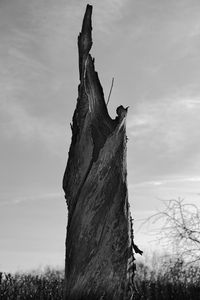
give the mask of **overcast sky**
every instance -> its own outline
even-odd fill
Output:
[[[77,99],[78,71],[77,39],[87,1],[63,0],[0,0],[0,144],[0,182],[0,270],[7,271],[23,270],[48,264],[57,265],[64,265],[64,246],[67,211],[61,186],[71,138],[70,124]],[[136,228],[138,219],[148,215],[161,206],[160,199],[184,197],[187,201],[200,201],[200,16],[200,0],[103,0],[90,2],[93,6],[93,44],[92,52],[107,100],[113,76],[115,80],[109,104],[110,115],[114,118],[116,107],[122,104],[130,107],[127,121],[128,149],[128,171],[129,197]],[[135,231],[136,242],[145,248],[145,230]]]

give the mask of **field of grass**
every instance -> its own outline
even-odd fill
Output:
[[[63,299],[63,293],[64,271],[53,270],[48,268],[43,272],[36,271],[29,273],[15,273],[17,274],[1,273],[0,271],[0,299],[3,300],[58,300]]]
[[[135,299],[142,300],[154,300],[152,299],[161,300],[200,300],[200,265],[196,264],[186,264],[180,259],[173,260],[168,257],[163,257],[155,256],[150,262],[150,264],[142,263],[137,263],[137,271],[135,277],[135,288],[138,295]]]
[[[164,257],[155,256],[146,263],[144,261],[137,264],[137,271],[135,277],[136,300],[184,300],[196,300],[200,299],[200,266],[193,264],[184,264],[182,260],[178,259],[174,260]],[[20,273],[12,274],[4,273],[0,273],[0,300],[27,300],[31,299],[38,300],[60,300],[63,296],[63,283],[64,271],[52,270],[48,268],[45,272]]]

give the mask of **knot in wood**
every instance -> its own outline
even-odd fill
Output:
[[[116,112],[118,116],[119,117],[121,118],[119,119],[124,119],[122,118],[126,117],[128,109],[128,107],[124,108],[121,104],[118,108],[117,106]]]

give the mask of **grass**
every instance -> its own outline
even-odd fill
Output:
[[[58,300],[63,299],[63,293],[64,271],[53,270],[48,268],[42,273],[36,271],[29,273],[18,273],[14,274],[6,273],[0,273],[0,299],[3,300]]]
[[[196,300],[200,299],[200,266],[196,264],[186,264],[181,260],[157,255],[150,259],[147,259],[147,262],[143,261],[137,263],[137,271],[135,277],[135,285],[136,295],[134,299],[139,300]],[[0,273],[0,300],[27,300],[31,299],[38,300],[59,300],[63,298],[63,294],[64,272],[47,268],[44,272],[18,273],[14,274],[4,273]]]
[[[135,276],[135,288],[138,294],[135,299],[142,300],[184,300],[196,300],[200,299],[200,266],[196,264],[188,264],[184,263],[182,259],[174,259],[167,257],[161,257],[157,256],[152,259],[151,264],[137,263],[137,272]]]

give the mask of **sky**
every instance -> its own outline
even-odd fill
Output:
[[[0,182],[0,271],[9,271],[26,270],[48,265],[63,267],[67,216],[67,210],[62,189],[62,179],[67,160],[71,136],[70,124],[78,95],[77,87],[79,82],[78,67],[77,37],[80,30],[87,1],[81,0],[0,0],[0,7]],[[93,5],[93,47],[91,51],[107,100],[113,76],[115,81],[108,107],[111,117],[115,117],[115,111],[118,105],[130,106],[127,120],[128,150],[128,178],[129,198],[132,214],[135,221],[135,242],[142,248],[149,247],[150,233],[147,228],[139,226],[141,220],[162,208],[162,200],[182,198],[199,206],[200,196],[200,58],[200,2],[196,0],[108,0],[92,1],[88,2]]]

